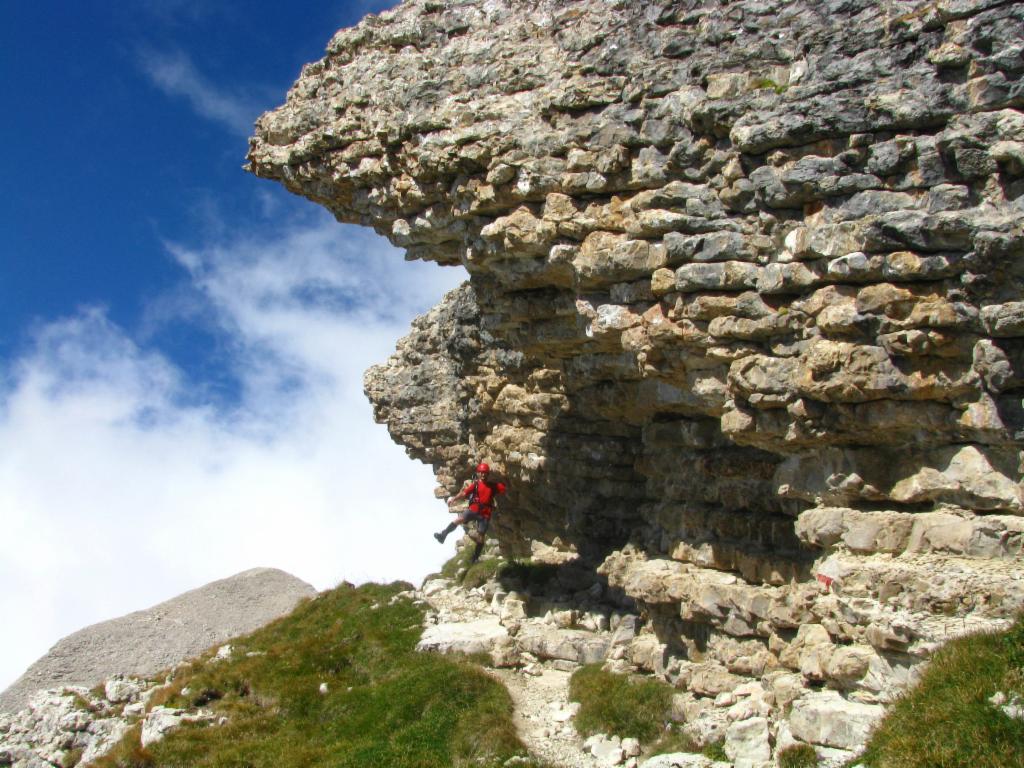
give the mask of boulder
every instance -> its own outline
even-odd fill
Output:
[[[522,626],[515,639],[519,648],[541,659],[559,659],[580,664],[589,664],[601,662],[606,658],[610,647],[610,633],[596,633],[572,629],[557,629],[541,624],[530,622]]]
[[[216,716],[211,712],[203,710],[193,711],[158,706],[151,709],[143,722],[141,732],[141,746],[144,748],[163,739],[166,734],[179,727],[184,723],[201,722],[212,722]]]
[[[507,630],[501,623],[498,617],[491,615],[472,620],[442,623],[426,627],[416,647],[418,651],[430,651],[440,653],[460,653],[465,654],[488,653],[505,642],[509,636]]]
[[[734,723],[726,730],[724,746],[725,752],[733,762],[736,768],[762,768],[770,764],[772,751],[770,742],[769,725],[768,720],[763,717],[755,717]]]
[[[135,679],[126,679],[122,676],[117,676],[105,682],[104,687],[104,694],[106,699],[113,703],[126,703],[136,701],[146,686],[143,682]]]
[[[843,698],[837,691],[824,691],[808,694],[793,703],[789,719],[789,726],[793,736],[801,741],[825,747],[848,750],[855,749],[865,744],[872,729],[884,714],[883,706],[857,703]]]

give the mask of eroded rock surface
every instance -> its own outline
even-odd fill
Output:
[[[699,721],[707,703],[750,679],[785,700],[794,682],[824,686],[853,708],[881,705],[909,683],[936,644],[965,631],[1001,626],[1024,605],[1021,463],[1024,380],[1024,5],[994,0],[791,2],[540,2],[415,0],[335,35],[323,60],[307,66],[282,107],[260,118],[250,152],[251,170],[327,207],[340,219],[373,227],[416,258],[466,266],[471,280],[416,324],[389,362],[368,372],[365,385],[377,416],[414,457],[433,464],[443,494],[458,490],[476,458],[487,459],[511,484],[494,529],[506,552],[526,554],[532,541],[561,540],[648,614],[656,632],[631,651],[633,663],[686,686],[691,720]],[[763,750],[759,722],[731,734],[732,749],[752,763]],[[790,736],[812,739],[816,708]]]
[[[144,685],[133,686],[134,681],[116,680],[117,685],[133,687],[133,694],[129,699],[116,701],[97,695],[82,687],[67,687],[36,692],[30,697],[26,707],[15,714],[0,713],[0,764],[14,768],[48,768],[88,763],[105,753],[121,740],[130,728],[132,721],[140,719],[144,705],[139,696]]]
[[[212,711],[203,708],[177,709],[149,705],[153,696],[172,681],[170,676],[163,681],[149,681],[117,675],[91,690],[76,685],[38,691],[29,697],[28,705],[16,713],[0,713],[0,765],[12,768],[69,768],[77,765],[86,766],[106,754],[137,728],[134,739],[144,748],[160,740],[170,732],[185,723],[226,723],[226,717],[216,717]]]

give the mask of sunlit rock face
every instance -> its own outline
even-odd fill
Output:
[[[647,606],[664,646],[677,658],[743,675],[790,669],[868,701],[885,699],[937,642],[965,628],[996,625],[1023,605],[1021,447],[1024,424],[1024,5],[987,0],[881,3],[864,0],[714,2],[416,1],[337,33],[323,60],[306,66],[283,106],[259,119],[249,158],[253,171],[325,206],[341,220],[371,226],[415,258],[466,266],[471,280],[417,322],[390,361],[367,372],[366,388],[377,416],[414,457],[432,464],[444,493],[460,488],[476,459],[487,459],[511,485],[495,527],[505,549],[526,553],[531,539],[571,544],[615,586]],[[825,626],[826,637],[797,640],[801,625]]]

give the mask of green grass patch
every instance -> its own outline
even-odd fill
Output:
[[[855,761],[876,768],[1020,768],[1024,759],[1024,722],[1010,718],[987,701],[997,691],[1024,696],[1024,619],[1020,618],[1006,632],[981,634],[959,639],[947,644],[934,655],[919,684],[893,705],[870,739],[864,754]]]
[[[501,557],[483,558],[476,563],[471,562],[473,547],[468,546],[462,548],[442,566],[438,576],[456,581],[463,587],[472,588],[482,585],[493,579],[498,580],[505,589],[518,590],[536,593],[543,592],[557,576],[560,566],[549,564],[532,563],[529,559],[519,560],[507,560]]]
[[[777,94],[781,94],[788,90],[789,85],[780,84],[769,78],[764,77],[756,80],[751,84],[751,87],[756,90],[767,89],[772,90]]]
[[[471,562],[474,546],[467,546],[457,550],[454,556],[444,563],[438,576],[455,581],[465,588],[470,589],[480,586],[497,577],[502,568],[506,566],[506,561],[501,558],[484,558],[475,563]]]
[[[480,586],[497,577],[505,565],[505,561],[498,558],[491,558],[489,559],[483,559],[475,563],[469,565],[461,581],[461,585],[467,589],[471,589]]]
[[[99,710],[99,706],[89,701],[79,693],[72,693],[73,707],[77,710],[85,712],[94,713]]]
[[[779,768],[817,768],[818,764],[818,760],[816,752],[813,747],[807,744],[798,744],[785,748],[778,753],[777,758]]]
[[[92,762],[91,766],[117,766],[121,768],[148,768],[153,765],[151,754],[140,746],[141,724],[131,727],[122,740],[117,744],[104,757]]]
[[[504,687],[471,662],[413,651],[421,632],[422,610],[406,599],[392,600],[407,584],[342,586],[298,607],[292,614],[248,636],[234,640],[232,660],[214,662],[212,652],[194,661],[165,694],[167,707],[203,707],[229,719],[225,726],[185,725],[146,750],[139,749],[137,732],[112,754],[94,764],[99,768],[148,768],[152,766],[236,767],[325,766],[351,768],[377,765],[398,768],[446,768],[450,766],[497,766],[513,756],[526,754],[512,724],[512,703]],[[327,694],[319,693],[320,683],[328,684]]]
[[[676,753],[700,753],[700,748],[692,738],[675,728],[663,732],[648,750],[648,756]]]
[[[702,755],[714,761],[729,762],[729,758],[724,747],[724,740],[720,740],[705,745],[701,750]]]
[[[459,577],[460,573],[466,572],[469,568],[473,550],[473,547],[462,547],[456,551],[455,555],[444,563],[439,574],[441,577],[454,580]]]
[[[638,680],[604,671],[598,664],[577,669],[570,680],[569,696],[571,700],[580,702],[580,709],[576,719],[576,727],[584,736],[599,733],[637,738],[643,743],[650,743],[661,735],[669,718],[673,689],[665,683],[654,680]]]

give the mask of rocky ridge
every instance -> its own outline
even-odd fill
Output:
[[[87,627],[61,640],[3,694],[0,716],[0,765],[15,768],[50,768],[54,766],[85,765],[109,751],[134,727],[139,727],[141,746],[153,743],[184,722],[214,721],[214,715],[202,707],[186,710],[151,705],[152,697],[172,682],[177,665],[233,637],[246,634],[290,612],[302,599],[316,596],[314,587],[278,569],[255,568],[189,591],[149,609]],[[211,657],[214,661],[231,658],[232,645],[221,645]]]
[[[184,593],[150,608],[84,628],[62,639],[0,695],[0,712],[14,713],[26,707],[36,691],[66,687],[91,688],[117,675],[146,677],[171,667],[233,637],[250,632],[291,611],[301,599],[316,596],[316,590],[310,585],[280,570],[268,568],[254,568]]]
[[[629,663],[670,680],[690,697],[690,721],[747,684],[772,689],[786,717],[770,713],[754,726],[777,746],[795,732],[818,746],[856,741],[794,726],[793,712],[880,707],[908,685],[937,645],[964,632],[1004,626],[1024,605],[1022,458],[1024,372],[1024,5],[998,0],[776,2],[607,2],[475,0],[414,0],[335,35],[323,60],[306,66],[283,106],[261,118],[250,151],[250,168],[327,207],[340,219],[373,227],[416,258],[466,266],[471,280],[418,321],[387,364],[370,370],[364,382],[377,416],[412,456],[434,465],[442,495],[458,490],[475,458],[488,459],[511,485],[494,529],[506,553],[528,555],[533,542],[561,541],[604,586],[635,602],[649,654],[633,653]]]

